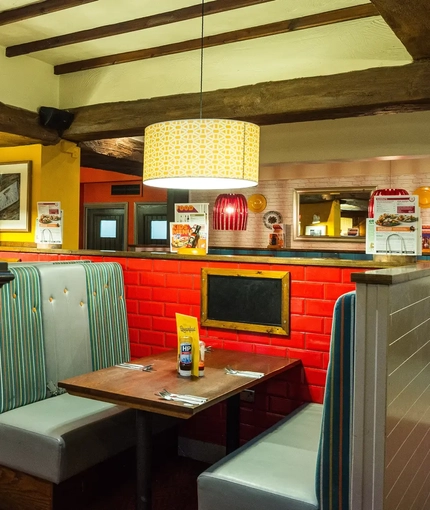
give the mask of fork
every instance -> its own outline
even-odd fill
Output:
[[[200,405],[200,403],[182,400],[167,395],[163,395],[160,392],[155,394],[159,396],[164,400],[170,401],[174,401],[180,403],[181,403],[186,407],[192,407],[198,405]]]
[[[163,399],[168,401],[172,401],[181,403],[186,406],[194,406],[199,405],[203,403],[202,401],[188,400],[184,398],[175,397],[164,393],[163,392],[155,393]]]
[[[229,365],[228,364],[225,368],[225,372],[228,374],[241,376],[246,377],[260,378],[264,376],[264,373],[251,371],[236,370],[234,369]]]
[[[162,389],[158,394],[164,398],[169,399],[197,404],[205,403],[208,399],[205,397],[200,397],[198,396],[181,394],[181,395],[169,392],[167,389]]]
[[[151,371],[153,367],[153,364],[146,365],[142,365],[129,363],[122,363],[114,366],[122,368],[137,370],[144,371]]]

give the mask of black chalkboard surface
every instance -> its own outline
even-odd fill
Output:
[[[285,335],[289,333],[289,273],[278,271],[226,270],[216,269],[202,269],[202,308],[201,325],[264,332]]]

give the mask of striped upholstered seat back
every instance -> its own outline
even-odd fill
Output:
[[[356,298],[355,292],[350,292],[340,297],[335,304],[331,340],[330,356],[324,400],[323,417],[317,471],[316,489],[320,505],[320,510],[349,510],[351,455],[352,400],[354,377],[353,371],[354,365]]]
[[[46,376],[42,324],[40,282],[36,267],[23,267],[9,268],[16,278],[8,284],[3,286],[0,292],[0,318],[1,322],[0,355],[0,413],[43,399],[46,395]]]
[[[86,275],[88,299],[88,308],[92,357],[93,369],[96,370],[130,360],[130,351],[127,319],[125,301],[123,275],[121,266],[116,262],[84,264]]]

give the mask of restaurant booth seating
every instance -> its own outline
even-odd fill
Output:
[[[356,296],[354,291],[340,297],[335,304],[331,340],[330,357],[323,405],[311,403],[305,404],[266,431],[216,463],[201,474],[198,479],[198,510],[322,510],[348,510],[350,493],[352,402],[354,376],[353,371],[354,364]]]
[[[59,380],[130,360],[129,341],[122,270],[118,263],[25,263],[8,265],[15,279],[1,289],[0,388],[0,509],[52,509],[54,486],[75,475],[135,445],[135,417],[133,411],[116,405],[69,395],[57,387]]]

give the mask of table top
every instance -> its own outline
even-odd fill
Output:
[[[299,364],[300,360],[224,350],[215,350],[205,354],[205,375],[201,377],[180,377],[177,372],[177,352],[171,351],[134,360],[131,362],[145,365],[153,363],[153,370],[148,372],[124,369],[116,366],[73,377],[59,382],[59,386],[66,389],[70,394],[108,402],[133,408],[185,419],[225,399],[266,380]],[[155,394],[164,388],[173,393],[186,394],[207,397],[208,401],[198,406],[188,407],[179,402],[165,401]],[[228,364],[235,369],[261,372],[265,374],[263,378],[250,378],[226,374],[224,369]]]

